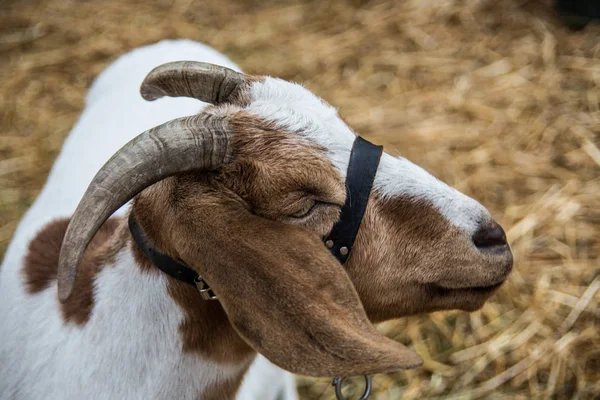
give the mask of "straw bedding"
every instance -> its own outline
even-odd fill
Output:
[[[375,377],[376,399],[423,398],[594,398],[600,391],[600,26],[590,26],[578,33],[566,29],[545,1],[405,0],[294,1],[175,0],[152,2],[112,0],[83,1],[65,0],[29,1],[4,1],[0,8],[0,255],[4,251],[18,222],[39,191],[63,141],[83,107],[84,94],[95,76],[119,55],[135,47],[167,38],[187,37],[205,42],[228,55],[249,73],[273,75],[300,82],[339,108],[348,123],[360,134],[420,164],[445,181],[483,202],[506,229],[517,261],[511,278],[479,313],[445,312],[382,324],[381,330],[417,350],[426,361],[422,369]],[[303,399],[330,399],[334,395],[329,380],[299,379]],[[361,390],[351,386],[348,393]]]

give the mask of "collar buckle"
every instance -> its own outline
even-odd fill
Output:
[[[205,300],[218,300],[217,296],[216,295],[209,286],[207,282],[201,277],[199,275],[194,278],[194,282],[199,292],[202,299]]]

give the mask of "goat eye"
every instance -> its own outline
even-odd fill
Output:
[[[300,209],[296,212],[292,214],[290,214],[290,217],[297,218],[303,218],[309,216],[310,213],[314,210],[317,203],[314,199],[310,201],[305,203],[301,209]]]

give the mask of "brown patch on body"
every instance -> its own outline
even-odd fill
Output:
[[[116,254],[125,245],[124,235],[127,226],[120,219],[112,218],[104,223],[92,240],[85,252],[75,284],[74,294],[60,307],[65,321],[83,325],[89,320],[94,304],[93,286],[95,277],[105,265],[112,263]],[[29,249],[25,258],[22,272],[28,293],[34,294],[51,287],[56,282],[58,261],[61,245],[70,219],[62,218],[51,222],[44,226],[29,244]]]

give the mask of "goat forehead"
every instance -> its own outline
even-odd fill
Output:
[[[251,100],[248,111],[278,125],[290,132],[294,132],[303,136],[326,150],[326,155],[338,170],[344,180],[355,135],[339,116],[337,110],[300,85],[275,78],[268,77],[263,80],[254,83],[251,88]],[[402,157],[393,157],[384,152],[375,178],[374,187],[382,196],[392,198],[396,197],[428,200],[450,223],[470,235],[474,234],[480,224],[491,219],[488,211],[478,202],[439,180],[420,167]]]
[[[355,136],[351,129],[340,119],[336,109],[328,104],[300,85],[275,78],[268,77],[263,80],[253,84],[251,88],[251,101],[246,110],[261,117],[267,121],[275,123],[286,131],[301,135],[313,143],[325,149],[327,156],[340,173],[343,179],[345,177],[349,156]]]

